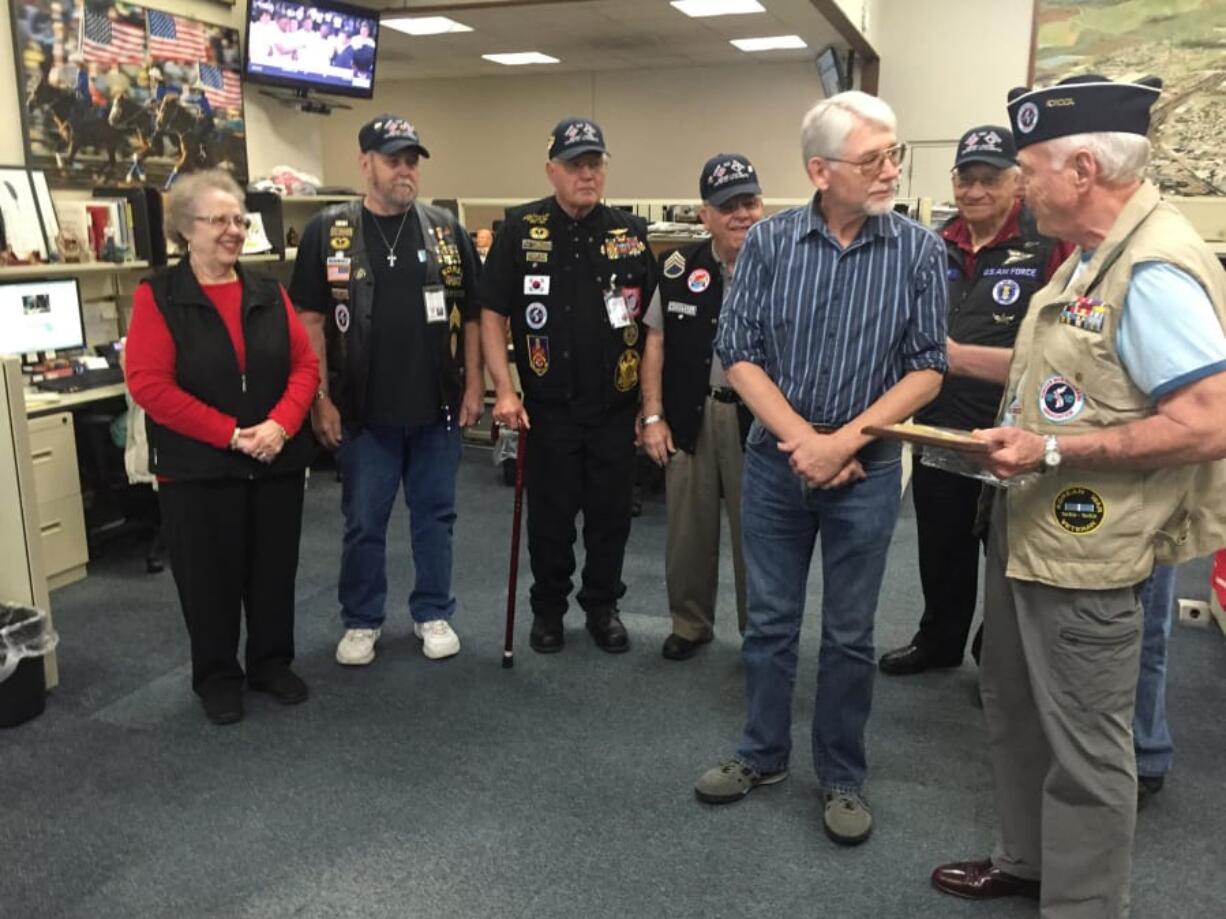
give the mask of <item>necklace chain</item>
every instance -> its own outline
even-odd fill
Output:
[[[387,257],[388,265],[394,268],[397,257],[395,253],[395,249],[407,220],[409,210],[406,210],[403,215],[395,237],[391,243],[388,243],[387,239],[381,228],[379,220],[377,215],[371,215],[375,217],[373,222],[378,234],[389,250]]]

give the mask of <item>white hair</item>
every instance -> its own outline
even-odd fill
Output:
[[[1101,178],[1108,184],[1125,184],[1142,179],[1151,154],[1150,140],[1141,135],[1123,132],[1098,132],[1069,135],[1056,138],[1047,143],[1052,165],[1059,169],[1080,150],[1087,150],[1098,163]]]
[[[814,157],[840,157],[848,136],[860,121],[883,127],[891,131],[896,131],[897,121],[894,111],[888,104],[879,98],[860,91],[847,91],[818,102],[807,113],[802,123],[802,153],[806,164]]]

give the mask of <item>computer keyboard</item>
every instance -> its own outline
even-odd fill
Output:
[[[50,392],[63,393],[73,392],[97,388],[124,382],[124,377],[122,369],[118,367],[108,367],[104,369],[87,370],[63,377],[42,380],[34,384],[37,389]]]

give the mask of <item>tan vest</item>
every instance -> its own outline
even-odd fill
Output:
[[[1080,259],[1080,250],[1067,260],[1045,288],[1034,295],[1016,340],[1004,407],[1019,427],[1042,434],[1071,435],[1133,422],[1156,414],[1156,404],[1133,384],[1118,357],[1116,337],[1134,264],[1152,261],[1168,262],[1197,279],[1212,301],[1220,322],[1226,329],[1226,273],[1187,221],[1147,181],[1134,193],[1102,244],[1071,286],[1067,285]],[[1142,471],[1085,470],[1060,466],[1026,487],[1009,489],[1007,576],[1071,589],[1108,589],[1139,583],[1149,576],[1154,564],[1181,562],[1226,546],[1226,461]],[[1178,321],[1178,305],[1172,305],[1171,321]]]

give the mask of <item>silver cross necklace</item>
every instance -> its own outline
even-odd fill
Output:
[[[377,215],[375,216],[374,225],[379,236],[388,248],[387,260],[389,267],[394,267],[396,262],[397,257],[395,253],[395,249],[406,222],[410,210],[406,210],[403,216],[399,227],[395,237],[389,244],[381,228],[379,219]]]

